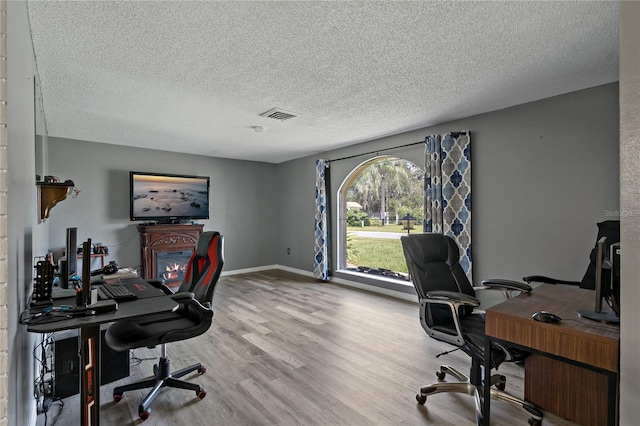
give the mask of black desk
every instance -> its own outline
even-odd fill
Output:
[[[27,331],[37,333],[47,333],[71,329],[80,329],[81,383],[81,425],[99,426],[100,394],[99,390],[100,376],[100,324],[156,313],[176,311],[178,305],[171,297],[163,295],[159,292],[159,297],[143,298],[119,303],[116,311],[105,313],[63,319],[59,321],[44,323],[31,323],[27,325]],[[67,298],[54,300],[55,306],[75,305],[75,298]]]

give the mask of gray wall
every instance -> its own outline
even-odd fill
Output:
[[[472,143],[473,214],[472,225],[474,257],[474,279],[479,280],[491,277],[521,279],[524,275],[543,274],[570,280],[580,280],[586,268],[589,253],[595,242],[597,222],[618,217],[609,217],[607,212],[619,211],[618,156],[618,84],[610,84],[473,117],[280,164],[278,174],[282,212],[295,212],[281,219],[280,233],[279,264],[310,271],[313,266],[314,163],[317,158],[333,159],[419,141],[429,134],[466,129],[470,130]],[[341,183],[356,166],[374,155],[331,163],[332,196],[336,194]],[[383,153],[407,159],[419,165],[424,164],[422,145]],[[288,257],[282,249],[290,245],[293,251]],[[337,207],[334,203],[332,219],[335,225]]]
[[[8,216],[8,243],[6,248],[8,259],[7,281],[8,285],[8,358],[7,362],[9,403],[7,409],[8,425],[26,425],[32,421],[33,393],[34,365],[32,352],[37,336],[26,332],[26,328],[18,324],[19,313],[26,308],[27,299],[32,289],[33,257],[45,255],[48,245],[48,225],[38,224],[36,206],[34,106],[33,81],[36,71],[25,1],[8,1],[7,6],[7,118],[8,142],[7,146],[8,170]]]
[[[640,52],[638,40],[640,40],[640,2],[621,2],[620,13],[621,22],[620,27],[620,99],[621,121],[620,145],[621,161],[620,172],[621,210],[626,213],[621,218],[622,277],[625,284],[621,289],[622,308],[621,329],[620,392],[620,425],[630,425],[638,423],[638,412],[637,403],[640,398],[640,387],[637,382],[640,375],[640,342],[637,326],[640,322],[640,314],[638,308],[640,304],[640,265],[637,260],[640,249],[640,193],[639,189],[640,173]]]
[[[225,270],[235,270],[275,264],[277,260],[272,243],[279,237],[276,224],[278,209],[277,198],[279,189],[275,186],[276,166],[272,164],[224,159],[55,138],[49,137],[49,172],[63,180],[72,179],[81,193],[75,198],[68,197],[52,209],[50,220],[50,248],[58,252],[65,246],[65,228],[72,226],[78,227],[78,242],[88,239],[106,244],[110,250],[109,260],[115,260],[122,266],[140,266],[140,241],[136,222],[129,221],[129,171],[136,171],[210,176],[210,219],[197,222],[204,224],[204,230],[218,230],[225,236]],[[95,258],[92,268],[100,267]]]
[[[129,170],[204,175],[211,176],[211,220],[203,221],[205,229],[220,230],[226,237],[227,271],[277,264],[306,271],[313,269],[314,163],[318,157],[332,159],[419,141],[429,134],[464,129],[470,129],[472,139],[474,274],[476,280],[492,277],[517,279],[530,274],[543,274],[570,280],[580,280],[585,269],[589,252],[594,243],[597,221],[619,218],[607,213],[619,211],[618,156],[618,85],[610,84],[407,133],[276,165],[206,157],[54,138],[49,138],[49,172],[63,180],[71,178],[82,192],[76,199],[70,198],[53,207],[50,220],[50,250],[60,250],[64,245],[64,228],[77,225],[80,240],[91,237],[94,242],[102,242],[110,247],[109,260],[116,260],[121,266],[136,266],[140,264],[139,241],[136,225],[128,220],[128,174]],[[336,193],[343,180],[356,166],[372,156],[331,163],[332,194]],[[418,145],[385,153],[423,164],[423,147]],[[337,223],[335,202],[332,221]]]

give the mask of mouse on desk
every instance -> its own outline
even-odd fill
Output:
[[[532,316],[533,319],[537,321],[548,323],[557,323],[559,322],[563,319],[557,315],[547,311],[536,311]]]

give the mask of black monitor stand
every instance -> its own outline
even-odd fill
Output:
[[[597,243],[596,248],[596,261],[595,294],[595,310],[581,310],[577,312],[580,317],[602,322],[615,323],[619,323],[620,319],[615,312],[608,311],[602,312],[602,299],[610,297],[611,289],[611,283],[605,280],[603,272],[605,269],[611,271],[611,262],[607,259],[605,255],[606,237],[602,237]]]
[[[585,318],[597,321],[615,324],[616,323],[620,323],[620,318],[613,312],[602,312],[580,310],[578,313],[579,316]]]

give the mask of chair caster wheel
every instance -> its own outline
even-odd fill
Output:
[[[445,379],[446,375],[446,373],[439,371],[438,372],[437,370],[436,375],[438,379],[438,380],[443,381]]]
[[[542,424],[542,422],[543,421],[532,418],[529,418],[528,423],[532,426],[541,426]]]
[[[504,383],[498,383],[496,384],[495,385],[495,386],[498,390],[503,391],[505,390],[506,386],[506,384]]]
[[[149,417],[150,415],[150,411],[143,411],[139,413],[139,417],[142,421],[146,421]]]
[[[420,405],[424,405],[426,402],[427,397],[425,395],[417,394],[416,396],[416,400]]]
[[[203,399],[205,398],[207,394],[206,390],[202,389],[197,392],[197,396],[199,399]]]
[[[204,366],[200,366],[202,367],[198,368],[197,372],[202,375],[206,373],[206,367]]]
[[[113,397],[113,399],[116,403],[122,400],[123,396],[122,394],[114,394]]]

